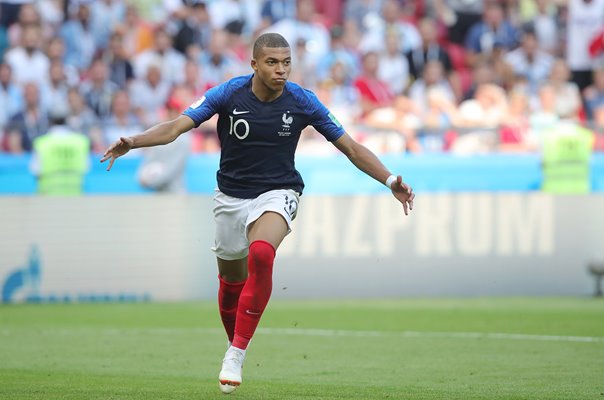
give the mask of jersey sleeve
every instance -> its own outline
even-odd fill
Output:
[[[338,139],[343,135],[345,131],[341,124],[337,119],[319,100],[313,92],[307,92],[311,113],[310,124],[329,141],[332,142]]]
[[[194,122],[196,127],[210,118],[219,111],[227,95],[227,83],[222,84],[212,88],[207,91],[204,96],[188,107],[182,114],[191,118]]]

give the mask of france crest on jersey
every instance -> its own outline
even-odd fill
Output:
[[[301,132],[306,126],[311,125],[329,141],[335,141],[343,135],[344,131],[343,127],[313,93],[291,82],[287,82],[280,97],[270,102],[261,102],[252,92],[252,74],[235,78],[207,91],[203,97],[189,107],[183,114],[191,118],[197,126],[217,113],[219,116],[217,130],[221,145],[220,167],[217,176],[218,187],[224,193],[230,196],[240,198],[254,198],[265,192],[276,189],[290,189],[302,193],[304,185],[302,178],[295,168],[294,155]]]

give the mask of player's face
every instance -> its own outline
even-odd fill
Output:
[[[262,81],[265,86],[274,91],[281,91],[288,79],[291,69],[291,48],[285,47],[272,48],[266,47],[263,48],[258,57],[252,60],[252,67],[260,80]]]

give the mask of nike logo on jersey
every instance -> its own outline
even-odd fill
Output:
[[[235,115],[245,114],[251,112],[249,111],[237,111],[237,109],[235,108],[232,113]]]
[[[259,315],[261,315],[261,313],[257,312],[250,311],[249,309],[246,309],[246,314],[258,316]]]

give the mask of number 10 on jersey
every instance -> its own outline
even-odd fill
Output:
[[[229,133],[230,135],[234,134],[237,138],[241,140],[245,139],[248,135],[250,130],[249,123],[244,119],[239,119],[234,121],[234,117],[230,114],[230,128]],[[243,123],[243,128],[239,127]],[[244,131],[241,134],[240,131]]]

